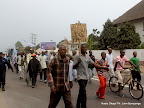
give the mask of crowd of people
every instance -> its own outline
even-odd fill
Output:
[[[121,88],[123,80],[121,73],[125,71],[129,72],[128,68],[131,68],[126,66],[125,67],[125,62],[127,62],[131,65],[132,71],[132,76],[135,80],[137,77],[137,81],[141,82],[141,77],[139,65],[139,60],[137,57],[137,52],[135,51],[133,52],[133,56],[134,57],[129,60],[125,55],[125,51],[123,50],[120,51],[120,55],[117,56],[113,66],[113,63],[112,48],[108,48],[108,53],[102,52],[101,55],[101,59],[97,60],[90,49],[88,56],[86,45],[81,45],[81,51],[78,56],[77,51],[73,50],[72,55],[68,54],[66,54],[67,51],[65,46],[61,44],[57,53],[55,52],[48,53],[46,50],[46,52],[38,53],[34,53],[32,49],[28,54],[24,53],[18,53],[13,62],[16,71],[19,75],[19,79],[21,80],[25,78],[25,72],[29,73],[29,78],[28,78],[32,83],[32,88],[36,88],[35,87],[37,80],[37,75],[40,74],[40,81],[46,83],[48,82],[49,87],[51,88],[50,99],[48,108],[56,108],[62,96],[64,101],[65,105],[66,108],[72,108],[73,106],[71,100],[71,90],[73,86],[73,81],[74,81],[78,82],[79,86],[79,90],[76,107],[79,108],[86,108],[87,99],[86,90],[87,82],[92,83],[92,78],[95,74],[96,71],[99,78],[100,85],[96,93],[97,98],[101,99],[105,99],[105,93],[106,87],[108,84],[108,80],[113,76],[117,76],[118,78],[119,86],[119,90],[118,92],[120,96],[124,96],[121,91]],[[6,57],[1,51],[0,54],[0,88],[2,84],[2,91],[5,91],[5,87],[6,65],[13,70],[12,65],[11,61],[10,63],[11,56],[9,55]],[[139,89],[139,87],[137,84],[137,89]]]

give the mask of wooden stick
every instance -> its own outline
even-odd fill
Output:
[[[80,41],[80,37],[79,39],[79,58],[81,55],[81,48]]]

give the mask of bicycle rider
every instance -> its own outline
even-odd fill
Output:
[[[115,65],[114,69],[115,73],[118,78],[118,83],[119,91],[118,89],[119,96],[124,96],[121,92],[121,88],[123,81],[123,77],[122,79],[121,73],[130,73],[130,70],[128,69],[129,67],[124,66],[125,64],[125,62],[129,62],[129,64],[135,67],[138,67],[132,63],[125,55],[125,51],[123,50],[120,51],[120,56],[117,56]]]

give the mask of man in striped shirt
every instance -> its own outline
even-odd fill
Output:
[[[62,46],[59,47],[59,52],[58,56],[54,57],[51,61],[48,67],[47,73],[48,75],[48,83],[51,89],[50,100],[49,104],[49,108],[56,108],[56,107],[59,102],[61,98],[61,96],[63,97],[65,105],[66,108],[72,108],[71,98],[71,94],[69,80],[68,80],[69,64],[69,59],[70,58],[66,57],[66,47],[62,45]]]

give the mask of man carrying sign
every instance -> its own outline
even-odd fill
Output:
[[[81,108],[86,108],[86,99],[87,101],[86,92],[86,88],[87,82],[89,78],[88,66],[89,64],[93,64],[95,66],[93,67],[99,68],[108,69],[107,67],[98,65],[95,63],[94,62],[89,56],[90,55],[86,55],[86,51],[87,51],[86,45],[81,45],[81,55],[76,55],[74,60],[74,64],[73,68],[76,69],[77,69],[77,78],[79,85],[79,92],[78,96],[77,103],[76,107],[78,108],[83,107]]]

